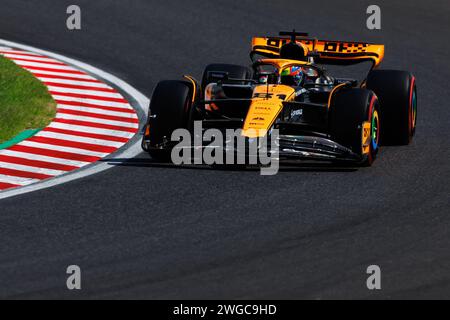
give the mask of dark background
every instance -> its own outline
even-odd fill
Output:
[[[450,6],[447,1],[376,1],[382,10],[382,31],[366,30],[366,11],[369,1],[138,1],[76,1],[82,10],[82,31],[66,30],[66,8],[74,1],[0,0],[0,38],[21,42],[67,55],[101,68],[124,79],[150,97],[153,88],[159,79],[176,78],[185,73],[200,77],[205,64],[214,62],[248,63],[251,36],[275,34],[280,30],[296,28],[322,38],[378,42],[386,44],[386,57],[382,67],[411,70],[417,78],[419,101],[419,118],[416,138],[410,147],[384,147],[374,167],[350,170],[306,166],[285,168],[276,176],[260,176],[258,171],[227,171],[153,166],[146,154],[102,173],[52,188],[0,201],[0,298],[218,298],[314,298],[450,298],[450,274],[449,155],[448,146],[450,109],[448,104],[450,71],[448,64]],[[82,269],[82,291],[75,292],[66,290],[66,266],[77,263]],[[366,267],[373,263],[382,268],[382,291],[369,291],[366,287]]]

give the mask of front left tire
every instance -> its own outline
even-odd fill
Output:
[[[358,156],[359,160],[358,164],[362,166],[371,166],[375,160],[379,150],[380,132],[380,118],[379,103],[377,97],[372,91],[358,88],[348,88],[339,90],[332,99],[332,103],[330,107],[329,122],[329,128],[332,139],[338,143],[352,150],[352,152]]]
[[[369,73],[366,83],[366,88],[375,92],[380,101],[381,119],[383,126],[383,133],[381,137],[381,143],[389,145],[408,145],[412,140],[416,130],[417,118],[417,91],[415,77],[410,73],[405,71],[391,70],[374,70]]]
[[[241,79],[252,79],[252,71],[247,67],[239,65],[229,64],[209,64],[204,70],[202,78],[202,90],[204,90],[208,84],[212,82],[209,72],[226,72],[230,78]]]

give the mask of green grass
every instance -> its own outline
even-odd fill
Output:
[[[49,124],[54,117],[56,112],[56,104],[44,84],[43,84],[30,73],[9,60],[0,55],[0,143],[9,140],[24,130],[42,128]]]

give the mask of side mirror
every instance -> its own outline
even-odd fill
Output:
[[[207,77],[210,81],[211,82],[218,82],[225,81],[229,79],[229,76],[228,72],[216,71],[209,71],[207,75]]]
[[[278,84],[278,74],[276,73],[271,73],[269,74],[268,75],[268,83],[271,84]]]
[[[277,84],[278,82],[278,75],[275,71],[275,73],[267,72],[262,72],[258,74],[258,80],[260,84]]]

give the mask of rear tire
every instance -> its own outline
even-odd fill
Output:
[[[208,78],[208,73],[212,71],[222,72],[226,72],[230,78],[243,79],[252,79],[252,74],[251,70],[247,67],[238,65],[230,64],[209,64],[205,69],[202,78],[202,88],[204,91],[208,84],[212,82],[209,76]]]
[[[381,138],[382,144],[395,145],[406,145],[410,143],[415,133],[417,117],[417,91],[415,81],[415,77],[409,72],[393,70],[373,70],[368,74],[366,85],[367,89],[374,91],[378,97],[380,102],[380,109],[381,121],[383,125],[383,132]]]
[[[343,89],[337,92],[332,101],[329,120],[331,137],[336,142],[350,149],[360,157],[360,165],[365,166],[371,166],[377,155],[379,148],[380,118],[379,107],[377,96],[370,90],[355,88]],[[369,130],[365,145],[363,145],[363,137],[364,123],[370,123]]]
[[[144,139],[148,140],[147,150],[153,159],[164,162],[170,161],[171,148],[161,148],[161,144],[171,140],[171,136],[173,131],[179,128],[189,128],[192,100],[191,86],[185,81],[168,80],[159,82],[154,91],[151,100],[148,123],[149,127],[148,136],[144,136]]]

